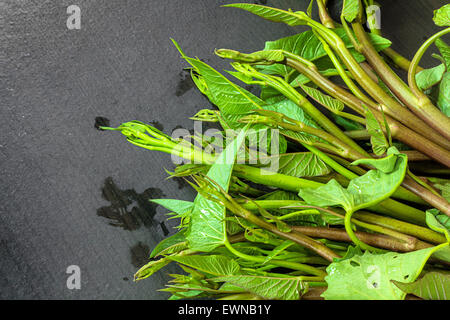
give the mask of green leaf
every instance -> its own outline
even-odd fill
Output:
[[[407,283],[414,282],[420,274],[425,264],[431,255],[437,250],[447,245],[445,244],[439,246],[402,254],[393,252],[381,254],[373,254],[367,251],[362,255],[355,255],[351,258],[338,262],[331,263],[327,268],[327,275],[325,279],[328,284],[328,289],[321,295],[327,300],[403,300],[407,294],[392,283],[392,280],[399,281]]]
[[[336,180],[330,180],[327,184],[316,189],[308,188],[299,190],[299,196],[309,204],[321,207],[334,206],[342,206],[347,212],[359,210],[376,204],[391,196],[400,185],[405,175],[407,166],[407,157],[403,154],[392,154],[385,158],[373,160],[374,159],[360,160],[352,164],[368,164],[376,167],[378,170],[371,170],[359,177],[352,179],[346,189],[341,186]],[[387,171],[388,166],[393,170]]]
[[[205,273],[216,276],[232,275],[240,273],[240,267],[238,263],[232,259],[219,255],[191,255],[189,256],[174,256],[168,257],[172,260]]]
[[[381,126],[371,111],[368,108],[366,111],[366,128],[371,137],[370,139],[373,151],[376,155],[380,155],[384,154],[389,147],[389,144],[385,136]]]
[[[310,97],[323,106],[330,110],[332,110],[336,112],[342,111],[344,108],[344,103],[339,100],[335,99],[330,96],[323,93],[321,91],[311,87],[307,86],[301,86],[301,87],[307,94]]]
[[[185,236],[185,230],[183,229],[177,233],[161,241],[153,250],[150,255],[150,258],[153,258],[159,255],[165,255],[172,254],[188,248]]]
[[[450,46],[447,45],[445,41],[444,41],[440,38],[438,38],[435,42],[436,47],[438,48],[445,63],[448,72],[450,69]]]
[[[185,55],[179,47],[177,43],[173,41],[183,57],[194,69],[192,74],[194,81],[201,92],[205,94],[211,102],[218,107],[221,113],[221,117],[231,129],[238,129],[243,127],[244,125],[238,122],[239,118],[249,113],[255,109],[260,109],[265,102],[251,93],[232,82],[220,73],[210,66],[198,59],[190,58]]]
[[[209,252],[218,246],[223,245],[226,240],[225,211],[225,207],[214,201],[208,200],[198,194],[194,202],[194,207],[191,215],[186,237],[190,249],[197,251]],[[228,191],[231,175],[238,150],[239,150],[244,140],[247,130],[242,130],[236,139],[231,142],[227,147],[218,157],[209,170],[207,176],[217,183],[226,191]]]
[[[295,12],[282,10],[261,5],[252,4],[244,3],[237,3],[233,4],[224,5],[224,7],[233,7],[242,9],[250,12],[267,20],[274,22],[278,22],[287,24],[291,26],[295,26],[307,24],[306,23],[303,18],[303,17],[307,15],[303,12]]]
[[[287,51],[302,57],[307,60],[314,61],[319,70],[334,69],[334,65],[329,58],[323,46],[323,44],[316,36],[313,31],[309,30],[295,35],[279,39],[279,40],[266,42],[264,50],[282,50]],[[350,51],[357,61],[361,62],[365,60],[364,56],[357,52],[354,47],[346,32],[343,28],[338,28],[333,30],[343,41],[345,45]],[[293,69],[284,65],[274,64],[275,65],[264,66],[260,66],[264,73],[273,74],[278,74],[284,77],[288,77]],[[382,37],[369,33],[368,35],[372,43],[377,51],[387,48],[391,45],[390,41]]]
[[[420,279],[412,283],[406,283],[398,281],[393,281],[395,285],[399,288],[404,292],[408,294],[412,294],[423,299],[428,300],[450,300],[450,274],[446,274],[438,272],[428,272]]]
[[[278,161],[279,168],[277,172],[283,174],[296,177],[307,177],[324,176],[332,172],[331,168],[327,165],[318,157],[314,154],[310,152],[300,152],[298,153],[290,153],[277,155],[269,157],[268,160],[273,161]]]
[[[230,283],[266,299],[291,300],[299,300],[303,294],[307,291],[307,284],[299,277],[272,277],[266,276],[244,275],[237,275],[233,276],[220,277],[212,279],[217,282],[223,282]]]
[[[342,14],[346,20],[350,23],[351,23],[357,18],[360,11],[360,4],[359,0],[344,0],[343,9]]]
[[[443,64],[441,64],[437,66],[432,68],[423,70],[416,74],[416,81],[417,85],[422,91],[430,88],[435,85],[441,81],[446,71],[446,66]]]
[[[301,122],[309,126],[316,128],[320,128],[320,126],[301,108],[291,100],[286,99],[270,105],[263,106],[264,110],[275,111],[283,114],[293,119]],[[323,142],[320,138],[306,133],[299,132],[295,132],[290,130],[284,129],[280,129],[281,133],[285,134],[294,139],[305,139],[320,140]]]
[[[334,257],[333,262],[339,262],[353,258],[355,256],[361,256],[363,255],[363,251],[361,250],[359,246],[348,246],[347,251],[343,257],[341,258],[335,258]]]
[[[193,202],[175,199],[151,199],[150,201],[157,204],[162,206],[167,209],[179,215],[180,216],[184,216],[188,214],[192,211],[193,206]]]
[[[447,4],[442,7],[434,11],[434,15],[433,19],[434,23],[438,26],[450,26],[450,4]]]
[[[271,260],[275,258],[280,254],[286,250],[290,247],[294,245],[295,245],[295,243],[289,240],[285,240],[279,245],[272,250],[272,251],[267,257],[263,264],[267,264]]]
[[[450,71],[444,74],[439,86],[439,90],[437,104],[441,111],[448,117],[450,117]]]

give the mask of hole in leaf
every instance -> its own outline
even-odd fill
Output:
[[[395,259],[399,257],[397,255],[392,258]]]
[[[374,282],[373,284],[372,282],[372,286],[375,288],[379,287],[378,286],[378,283]]]
[[[405,280],[408,279],[409,275],[405,275],[404,278]]]
[[[352,260],[350,261],[350,265],[354,266],[352,267],[357,267],[361,265],[357,262]]]

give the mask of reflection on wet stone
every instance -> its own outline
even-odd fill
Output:
[[[153,120],[155,121],[151,121],[150,124],[157,129],[161,131],[164,131],[164,126],[159,121]]]
[[[97,215],[108,219],[109,225],[122,228],[130,231],[139,229],[142,226],[150,227],[160,224],[164,234],[167,230],[163,222],[155,222],[153,218],[157,212],[156,209],[158,205],[149,201],[151,199],[163,198],[165,196],[161,189],[157,188],[149,188],[139,194],[133,189],[122,190],[116,185],[111,177],[108,177],[105,181],[102,190],[102,197],[106,200],[110,202],[110,205],[102,207],[97,210]]]
[[[104,117],[96,117],[94,127],[99,130],[103,130],[99,128],[101,127],[109,127],[110,125],[110,120]]]
[[[179,73],[180,79],[177,85],[177,86],[175,94],[178,98],[184,94],[195,86],[195,84],[192,79],[189,70],[184,70]]]
[[[130,249],[131,255],[131,263],[137,268],[139,268],[148,263],[149,258],[150,254],[150,248],[146,245],[141,242],[138,242],[137,244]]]

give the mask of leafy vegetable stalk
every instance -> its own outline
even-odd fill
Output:
[[[169,264],[176,263],[181,269],[162,291],[170,293],[170,299],[214,298],[219,299],[405,299],[408,295],[423,299],[448,299],[450,292],[449,270],[450,262],[450,130],[449,80],[450,48],[443,39],[450,29],[450,4],[434,11],[433,22],[444,29],[429,37],[410,60],[390,48],[391,42],[377,29],[372,0],[344,0],[340,21],[333,21],[324,0],[310,1],[306,11],[284,10],[256,4],[240,3],[224,6],[242,9],[273,22],[310,28],[304,32],[266,43],[266,47],[250,54],[231,49],[217,49],[214,54],[231,61],[233,70],[223,74],[201,60],[187,56],[176,41],[172,41],[190,68],[192,78],[199,91],[218,109],[203,109],[193,116],[192,120],[209,122],[218,127],[217,135],[210,137],[198,132],[176,139],[140,121],[126,122],[116,128],[102,128],[121,132],[131,144],[150,150],[164,152],[183,160],[168,176],[185,179],[198,192],[194,200],[156,199],[150,200],[169,211],[170,219],[179,219],[176,233],[161,241],[152,251],[149,262],[136,272],[135,281],[148,278]],[[420,60],[432,44],[438,48],[440,55],[432,55],[442,63],[428,70],[419,67]],[[238,85],[230,77],[260,90],[257,95]],[[408,71],[408,82],[403,81],[395,67]],[[313,18],[313,5],[317,5],[320,22]],[[368,21],[370,33],[362,26]]]

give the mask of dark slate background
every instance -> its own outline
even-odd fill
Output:
[[[128,143],[117,133],[100,132],[93,127],[97,117],[107,118],[112,126],[135,119],[151,123],[170,134],[175,127],[193,128],[189,116],[210,105],[196,89],[184,69],[186,65],[170,42],[169,37],[175,38],[188,55],[196,56],[222,70],[227,65],[212,54],[214,48],[235,48],[244,52],[260,50],[266,41],[294,34],[295,30],[284,25],[271,23],[236,9],[219,7],[232,1],[204,0],[141,0],[131,1],[113,0],[79,1],[7,0],[0,4],[1,17],[4,23],[0,33],[1,52],[0,91],[0,299],[165,299],[168,295],[157,291],[169,278],[167,273],[177,271],[175,266],[167,268],[144,281],[133,283],[132,277],[137,268],[145,263],[151,249],[170,232],[174,232],[175,221],[165,222],[165,210],[148,203],[149,198],[169,197],[192,200],[195,194],[180,181],[167,179],[162,167],[171,168],[170,156],[137,148]],[[383,31],[394,43],[393,47],[410,58],[422,41],[437,30],[432,23],[432,11],[446,3],[438,0],[420,1],[380,1],[384,6],[381,17]],[[68,30],[66,26],[66,7],[76,3],[81,9],[81,30]],[[66,286],[66,267],[77,264],[81,269],[81,290],[69,290]],[[305,10],[310,1],[290,0],[257,1],[286,9]],[[433,60],[427,57],[422,65],[433,66]]]

